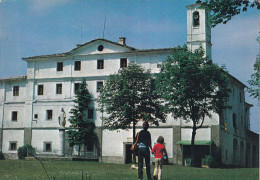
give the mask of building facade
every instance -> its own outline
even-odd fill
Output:
[[[68,119],[74,104],[75,92],[84,78],[92,97],[87,117],[95,122],[97,138],[92,147],[85,147],[82,156],[98,158],[102,162],[131,163],[131,154],[130,149],[132,142],[132,131],[114,131],[102,130],[102,116],[106,115],[99,112],[96,100],[104,83],[109,75],[117,72],[121,68],[127,67],[128,62],[135,62],[146,69],[150,69],[152,73],[158,73],[160,69],[158,65],[171,56],[173,48],[155,49],[144,49],[140,50],[126,45],[126,38],[119,38],[119,42],[114,42],[104,39],[97,39],[81,45],[66,53],[29,57],[23,59],[27,64],[27,75],[19,77],[0,79],[0,149],[7,158],[17,158],[17,148],[30,143],[35,148],[38,156],[72,156],[78,154],[78,147],[69,147],[66,133],[70,125]],[[245,102],[244,84],[230,75],[232,93],[229,100],[232,109],[224,110],[222,114],[213,114],[212,118],[206,118],[203,127],[197,130],[195,144],[201,153],[201,159],[215,151],[221,158],[221,164],[247,167],[258,166],[258,154],[259,148],[258,135],[249,131],[250,118],[249,113],[251,105]],[[192,124],[180,119],[176,120],[169,114],[165,123],[160,123],[159,127],[151,126],[150,130],[152,137],[152,142],[156,143],[157,137],[163,135],[165,139],[165,145],[167,149],[170,162],[183,165],[190,164],[190,144],[192,128]],[[199,4],[187,5],[187,45],[192,51],[202,45],[205,49],[207,57],[211,57],[211,34],[210,27],[207,22],[208,13],[204,10],[198,8]],[[59,124],[59,116],[63,108],[66,115],[66,124],[64,129]],[[137,126],[137,130],[141,130],[141,121]],[[65,137],[61,134],[65,130]]]

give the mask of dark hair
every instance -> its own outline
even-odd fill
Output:
[[[164,138],[161,136],[159,136],[157,140],[157,143],[163,144],[164,142]]]
[[[144,121],[143,125],[143,129],[146,130],[149,128],[149,123],[146,121]]]

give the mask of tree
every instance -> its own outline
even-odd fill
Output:
[[[248,10],[248,7],[257,7],[257,9],[260,9],[260,4],[259,0],[255,0],[251,1],[247,0],[205,0],[205,1],[201,3],[201,8],[207,9],[212,11],[213,13],[210,17],[209,19],[211,23],[212,27],[215,27],[216,25],[221,23],[226,24],[232,17]]]
[[[260,77],[259,79],[260,75],[260,55],[258,55],[256,61],[254,65],[254,70],[255,72],[251,75],[251,79],[249,80],[248,81],[248,82],[250,86],[251,87],[247,88],[248,91],[253,98],[257,98],[258,100],[260,99],[259,95],[260,87]]]
[[[87,85],[85,80],[84,79],[82,83],[80,83],[79,88],[76,92],[76,94],[74,102],[75,104],[73,109],[69,112],[73,115],[68,119],[71,124],[70,126],[71,128],[68,132],[70,146],[78,145],[79,147],[79,156],[80,154],[80,148],[83,144],[85,148],[86,145],[92,145],[94,141],[95,137],[94,128],[95,130],[95,123],[88,119],[86,115],[88,115],[86,113],[89,107],[89,103],[91,99],[91,96],[87,88]]]
[[[194,52],[190,52],[185,44],[183,47],[178,46],[178,47],[174,49],[172,57],[167,58],[166,62],[162,63],[160,72],[157,76],[156,81],[156,86],[157,92],[161,94],[162,99],[164,99],[164,112],[172,114],[174,118],[184,120],[188,122],[192,121],[193,125],[192,129],[191,146],[191,150],[192,166],[195,162],[195,151],[194,142],[197,129],[201,128],[203,125],[205,117],[211,117],[213,112],[221,113],[223,109],[229,107],[226,103],[228,99],[230,91],[228,87],[228,76],[224,69],[215,64],[210,60],[204,57],[204,49],[201,47]]]
[[[106,112],[107,116],[103,117],[103,128],[111,130],[124,129],[122,130],[133,128],[133,141],[135,142],[136,127],[136,123],[140,120],[148,121],[158,126],[160,121],[165,121],[165,117],[161,110],[162,108],[161,104],[159,100],[158,95],[153,92],[155,87],[153,78],[150,71],[145,71],[141,66],[134,63],[129,63],[128,67],[119,70],[117,74],[113,74],[109,76],[105,84],[102,89],[102,92],[98,99],[99,106],[102,112]]]

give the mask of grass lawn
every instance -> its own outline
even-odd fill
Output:
[[[47,180],[49,175],[49,179],[53,180],[53,176],[57,180],[72,180],[70,179],[81,180],[82,178],[82,171],[83,173],[83,180],[137,180],[137,169],[130,169],[130,164],[126,164],[121,165],[117,164],[111,164],[94,162],[72,161],[42,161],[42,162],[46,169],[48,176],[46,174],[44,170],[39,162],[35,160],[0,160],[0,179],[2,180],[9,179],[7,180],[18,179],[35,180],[42,179]],[[259,168],[250,168],[228,169],[214,169],[194,168],[178,166],[169,165],[165,165],[163,168],[163,180],[233,180],[259,180]],[[154,165],[151,166],[151,171],[153,171]],[[146,179],[146,175],[144,171],[144,180]]]

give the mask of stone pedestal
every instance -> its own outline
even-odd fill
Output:
[[[59,128],[59,143],[60,141],[59,151],[58,153],[61,157],[62,156],[66,155],[64,154],[65,146],[65,128]]]

